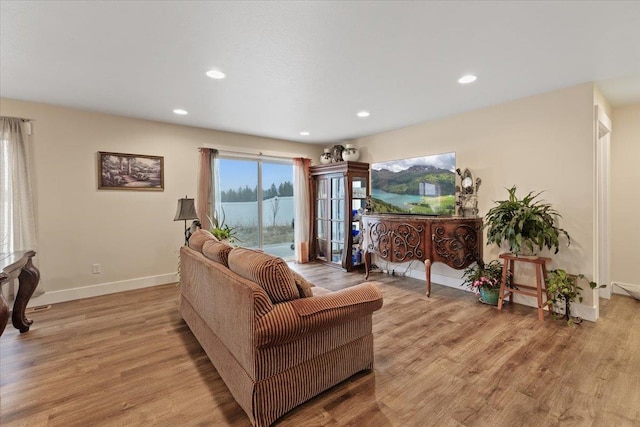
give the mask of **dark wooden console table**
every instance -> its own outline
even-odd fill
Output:
[[[19,280],[19,288],[14,303],[12,315],[12,322],[14,327],[22,333],[27,332],[32,324],[32,320],[27,319],[25,315],[25,309],[38,284],[40,275],[39,270],[32,264],[32,258],[36,255],[36,251],[19,251],[21,252],[0,253],[0,290],[2,286],[16,278]],[[9,316],[9,308],[6,300],[0,291],[0,335],[4,332]]]
[[[431,264],[435,262],[442,262],[455,269],[463,269],[482,258],[483,239],[482,228],[482,218],[444,217],[412,216],[385,214],[371,214],[363,216],[364,242],[363,247],[367,254],[365,261],[366,279],[369,274],[370,254],[373,253],[385,260],[392,262],[405,262],[415,260],[424,261],[426,274],[427,296],[431,294]]]

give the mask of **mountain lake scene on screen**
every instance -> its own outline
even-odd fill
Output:
[[[387,213],[429,215],[453,215],[455,211],[455,170],[456,166],[455,153],[442,154],[376,163],[371,164],[371,197],[372,205],[374,213]]]

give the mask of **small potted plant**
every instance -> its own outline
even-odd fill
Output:
[[[235,227],[229,227],[225,222],[225,216],[224,209],[221,210],[222,214],[220,219],[216,211],[214,211],[213,218],[208,217],[212,226],[210,231],[218,240],[222,241],[226,241],[234,244],[235,240],[239,240],[236,235],[237,235],[237,231]]]
[[[547,272],[546,286],[549,299],[547,303],[555,319],[558,311],[564,310],[564,317],[568,324],[576,323],[574,319],[570,317],[570,309],[571,303],[577,300],[582,303],[583,299],[581,293],[583,289],[577,284],[577,280],[586,278],[583,274],[574,275],[568,274],[564,269],[555,269]],[[591,289],[597,289],[606,287],[606,285],[599,285],[592,281],[588,282]],[[578,318],[577,324],[582,320]]]
[[[492,305],[497,305],[498,301],[500,285],[501,286],[503,265],[499,260],[493,260],[487,264],[481,261],[465,269],[463,275],[463,281],[462,286],[466,285],[470,289],[480,296],[481,302]],[[508,275],[507,279],[509,282],[510,278]]]
[[[541,193],[531,192],[520,200],[516,195],[516,188],[515,186],[508,190],[509,200],[497,201],[495,206],[486,213],[484,226],[487,230],[487,244],[496,243],[499,247],[504,242],[508,242],[509,250],[516,255],[523,254],[526,250],[531,256],[544,248],[555,249],[554,254],[558,252],[560,244],[560,236],[565,235],[570,245],[570,236],[565,230],[556,226],[556,218],[562,217],[549,203],[538,199]]]

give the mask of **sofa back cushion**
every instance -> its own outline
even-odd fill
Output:
[[[202,252],[203,245],[206,241],[211,240],[218,240],[212,233],[206,230],[200,229],[191,235],[188,242],[188,246],[193,249],[199,252]]]
[[[202,252],[204,256],[227,267],[228,267],[228,257],[230,252],[233,248],[233,246],[221,241],[211,239],[204,242],[202,248]]]
[[[268,254],[245,248],[238,247],[232,249],[229,254],[228,261],[229,269],[244,278],[254,282],[263,288],[273,303],[283,302],[298,299],[300,295],[298,290],[292,273],[285,261],[282,259]]]

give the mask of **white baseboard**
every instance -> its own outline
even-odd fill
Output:
[[[138,278],[87,286],[48,292],[32,298],[26,307],[32,307],[69,301],[110,294],[125,291],[155,286],[178,282],[177,273],[170,273],[161,275]]]
[[[432,273],[431,278],[432,283],[436,283],[436,284],[459,289],[464,290],[461,286],[463,281],[460,279],[442,275],[438,274]],[[426,281],[425,271],[413,270],[409,272],[408,277],[421,280]]]
[[[576,303],[572,303],[571,308],[572,315],[588,321],[595,322],[599,317],[599,306],[593,307],[595,306],[587,306],[582,304]]]
[[[632,284],[619,282],[612,282],[612,289],[613,293],[618,294],[620,294],[628,296],[629,294],[622,289],[618,286],[615,285],[619,285],[629,289],[629,290],[640,293],[640,285],[636,284]]]
[[[590,306],[575,302],[571,302],[571,316],[580,318],[587,321],[596,322],[599,317],[599,306]],[[514,303],[525,305],[532,307],[537,307],[537,298],[521,295],[514,295]],[[558,316],[562,316],[564,312],[562,308],[562,313],[558,313]],[[543,308],[547,311],[549,310],[548,305]]]

